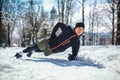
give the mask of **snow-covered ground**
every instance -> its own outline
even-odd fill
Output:
[[[26,57],[26,54],[24,54],[22,59],[15,59],[15,57],[12,57],[16,54],[15,53],[20,51],[24,49],[25,48],[20,48],[16,47],[8,48],[4,49],[0,48],[0,80],[120,80],[120,46],[83,46],[80,48],[79,55],[79,61],[68,61],[67,58],[68,54],[72,53],[71,52],[71,48],[68,49],[64,52],[48,56],[49,57],[44,56],[43,53],[34,53],[31,58]]]

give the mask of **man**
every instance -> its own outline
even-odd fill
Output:
[[[44,34],[44,39],[37,44],[33,44],[35,45],[29,47],[25,49],[21,52],[18,53],[14,56],[17,58],[21,58],[23,53],[28,53],[27,55],[29,58],[32,54],[32,51],[40,52],[44,52],[44,55],[47,56],[51,54],[52,54],[65,51],[67,48],[72,47],[72,54],[70,54],[68,55],[68,59],[69,61],[74,60],[75,60],[79,50],[80,43],[79,38],[82,34],[84,29],[84,24],[82,23],[76,23],[76,25],[74,29],[73,30],[70,26],[66,26],[65,24],[58,22],[53,29],[53,30],[49,39],[46,39],[45,36],[47,34]],[[59,27],[62,31],[57,37],[56,33],[58,29]]]

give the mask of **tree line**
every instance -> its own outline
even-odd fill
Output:
[[[43,22],[44,22],[49,19],[49,12],[45,11],[44,12],[43,4],[41,0],[25,0],[27,1],[19,0],[0,0],[0,46],[2,46],[2,43],[6,43],[8,47],[9,45],[10,47],[13,42],[14,42],[20,45],[22,44],[26,44],[23,42],[27,42],[27,44],[34,43],[39,41],[39,35],[38,37],[39,31],[39,30],[41,27]],[[94,37],[94,33],[98,33],[99,32],[99,28],[101,28],[101,26],[107,27],[111,31],[112,35],[111,34],[112,38],[111,43],[113,45],[120,45],[120,1],[118,0],[103,0],[106,1],[101,4],[108,4],[109,6],[109,8],[104,7],[104,8],[102,11],[98,10],[99,4],[102,3],[98,0],[92,0],[94,1],[88,0],[55,0],[56,6],[57,16],[57,20],[66,24],[67,25],[72,25],[73,23],[73,17],[78,11],[82,13],[78,15],[80,17],[81,21],[85,23],[85,28],[86,26],[86,23],[89,24],[87,27],[89,27],[88,29],[89,35],[87,36],[91,44],[90,45],[94,44],[95,40],[99,38],[99,35],[95,36]],[[86,14],[85,12],[86,6],[88,6],[92,9],[89,9],[89,14],[86,18]],[[85,39],[86,39],[86,35],[83,35],[82,38],[82,42],[84,46],[86,44]],[[18,30],[16,35],[20,36],[15,38],[12,36],[14,35],[13,31],[16,29]],[[105,20],[106,17],[102,16],[104,15],[108,16],[107,17],[107,20]],[[110,21],[107,21],[108,20]],[[112,25],[109,25],[110,24]]]

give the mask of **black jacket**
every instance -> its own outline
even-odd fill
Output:
[[[80,43],[79,38],[74,32],[70,26],[66,26],[65,24],[61,23],[57,23],[54,28],[52,32],[51,36],[49,40],[49,44],[50,48],[51,49],[53,53],[61,52],[65,50],[70,47],[72,47],[72,54],[73,56],[77,56],[79,49]],[[60,29],[61,27],[62,33],[60,35],[56,36],[55,34],[59,27]]]

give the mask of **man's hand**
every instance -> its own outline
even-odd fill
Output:
[[[70,54],[68,54],[68,59],[69,61],[76,60],[76,57]]]

